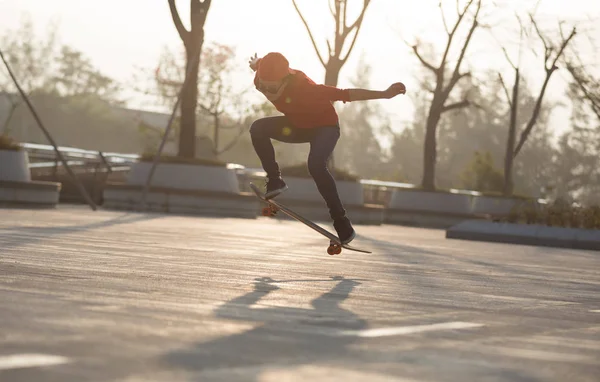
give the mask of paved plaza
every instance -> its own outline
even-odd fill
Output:
[[[384,381],[597,381],[600,374],[600,253],[595,252],[445,239],[445,231],[397,226],[357,226],[358,236],[353,245],[373,251],[370,255],[345,250],[338,256],[326,255],[327,240],[298,222],[265,218],[251,219],[216,218],[103,211],[93,212],[84,206],[60,206],[57,210],[0,209],[0,381],[358,381],[373,382]]]

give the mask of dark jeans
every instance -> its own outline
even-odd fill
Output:
[[[250,128],[251,139],[256,152],[260,159],[263,167],[269,178],[277,177],[281,175],[279,166],[275,158],[275,153],[271,139],[287,143],[310,143],[310,150],[307,163],[309,172],[313,178],[320,193],[328,206],[330,215],[332,219],[345,216],[346,212],[339,197],[335,181],[327,167],[327,162],[333,151],[340,136],[340,126],[332,126],[313,128],[294,128],[285,116],[263,118],[255,121]]]

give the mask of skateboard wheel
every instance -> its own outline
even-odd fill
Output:
[[[330,255],[335,255],[340,254],[342,250],[341,246],[340,246],[336,244],[332,244],[328,247],[327,252]]]
[[[271,211],[268,207],[264,207],[262,210],[262,216],[271,216]]]

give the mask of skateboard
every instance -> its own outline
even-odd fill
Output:
[[[250,182],[250,187],[260,200],[261,200],[268,205],[262,209],[262,215],[265,216],[272,217],[276,215],[278,211],[281,211],[292,218],[302,223],[316,231],[330,240],[330,244],[326,251],[330,255],[335,255],[340,254],[343,248],[353,251],[364,253],[372,253],[369,251],[357,248],[346,244],[342,244],[338,237],[325,229],[298,214],[280,203],[272,199],[266,199],[263,193],[259,190],[257,186]]]

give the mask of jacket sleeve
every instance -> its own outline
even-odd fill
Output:
[[[336,87],[325,85],[309,84],[306,90],[308,96],[318,98],[325,99],[329,101],[341,101],[345,103],[350,101],[350,93],[348,89],[340,89]]]

